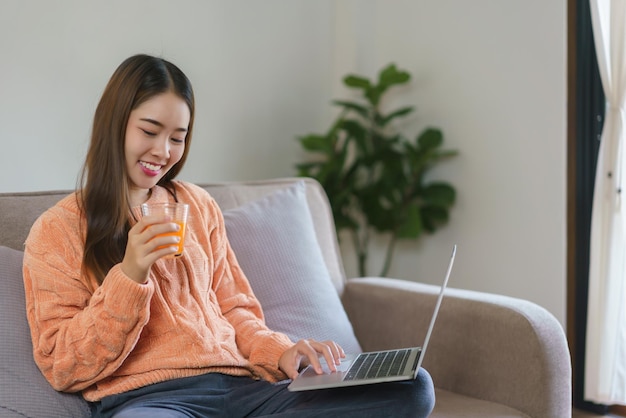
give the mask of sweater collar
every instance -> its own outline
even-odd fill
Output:
[[[173,202],[174,200],[172,195],[163,187],[158,185],[153,187],[149,198],[145,203],[149,204]],[[140,219],[142,216],[141,209],[141,205],[131,207],[131,211],[134,216],[134,219]]]

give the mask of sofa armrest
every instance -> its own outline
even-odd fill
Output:
[[[430,372],[436,387],[460,394],[506,405],[532,416],[549,418],[571,416],[571,367],[567,342],[561,325],[548,311],[531,302],[505,296],[448,288],[422,365]],[[388,278],[361,278],[348,280],[342,296],[343,302],[356,334],[364,350],[373,350],[422,345],[440,288],[436,286]]]

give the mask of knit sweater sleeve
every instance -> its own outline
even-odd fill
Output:
[[[261,306],[240,266],[227,238],[223,216],[216,202],[207,195],[204,206],[207,210],[209,238],[209,245],[213,254],[213,276],[212,287],[219,303],[222,314],[235,329],[237,346],[243,355],[249,360],[257,375],[265,380],[274,381],[285,379],[286,375],[279,369],[278,362],[281,355],[294,344],[286,335],[271,330],[266,326]]]
[[[151,284],[141,285],[130,280],[117,264],[110,270],[102,285],[93,289],[88,278],[81,275],[82,245],[79,216],[70,208],[57,205],[39,218],[32,228],[26,243],[23,271],[26,296],[27,318],[30,326],[35,361],[46,378],[56,390],[73,392],[82,390],[106,378],[121,365],[136,343],[143,327],[149,319],[149,301],[154,290]]]

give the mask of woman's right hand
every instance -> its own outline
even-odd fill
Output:
[[[128,240],[124,258],[121,264],[122,271],[130,278],[136,282],[142,284],[147,282],[148,274],[153,263],[160,258],[165,256],[174,254],[177,251],[178,237],[174,236],[158,236],[158,235],[177,231],[179,228],[178,224],[171,222],[170,218],[159,216],[144,216],[130,230],[128,234]]]

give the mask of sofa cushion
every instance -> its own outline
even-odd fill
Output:
[[[306,199],[304,182],[300,182],[254,201],[224,212],[227,234],[238,260],[263,308],[267,324],[271,329],[285,333],[294,341],[304,338],[323,340],[332,339],[341,345],[346,352],[361,352],[360,346],[326,267],[315,233],[313,223]]]
[[[437,388],[435,390],[436,403],[434,409],[429,418],[464,417],[501,418],[530,418],[528,415],[507,406],[466,396]]]
[[[22,266],[23,252],[0,246],[0,356],[3,360],[0,367],[0,417],[29,417],[34,418],[57,417],[90,417],[89,408],[80,395],[60,393],[54,390],[40,372],[33,360],[30,332],[25,313],[25,298],[22,275]]]

